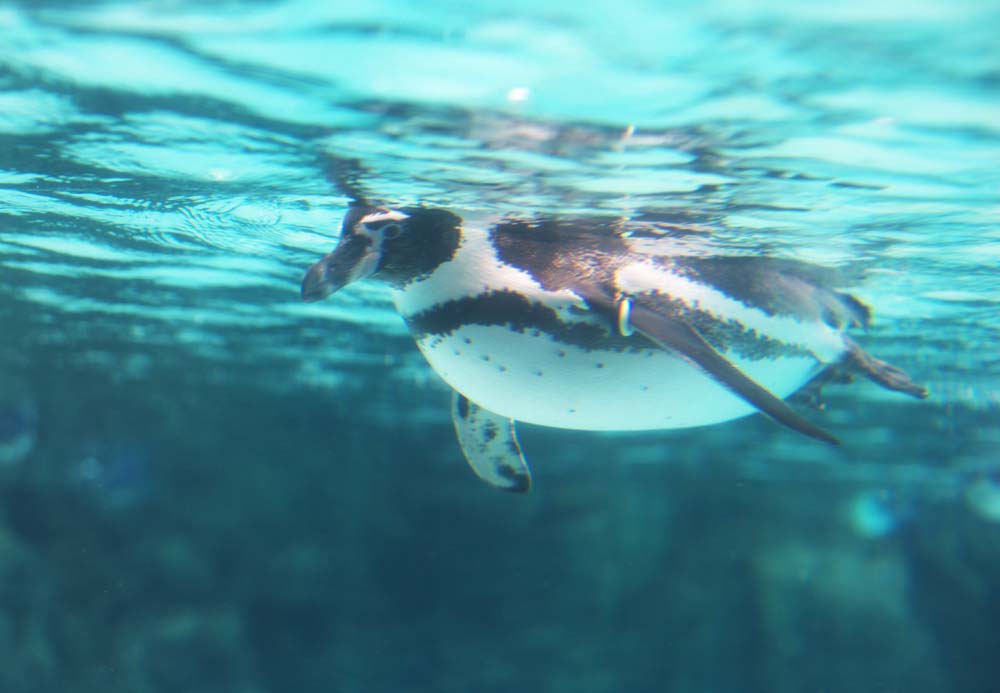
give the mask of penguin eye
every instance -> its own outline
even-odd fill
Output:
[[[391,223],[393,224],[388,224],[382,227],[383,239],[391,240],[397,238],[402,233],[402,229],[399,224]]]

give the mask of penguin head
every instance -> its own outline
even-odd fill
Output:
[[[309,268],[302,282],[302,296],[305,301],[317,301],[360,279],[371,277],[398,288],[429,274],[437,267],[452,258],[460,242],[461,218],[446,210],[420,207],[397,210],[364,206],[352,206],[345,217],[339,242],[335,249]]]

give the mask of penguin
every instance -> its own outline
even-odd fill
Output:
[[[682,428],[717,424],[758,412],[804,435],[834,445],[838,440],[783,401],[832,366],[846,366],[888,389],[925,399],[929,392],[901,370],[870,355],[846,334],[848,329],[867,327],[871,312],[860,300],[834,289],[835,272],[795,260],[763,256],[718,255],[653,232],[647,226],[600,218],[523,218],[508,216],[480,222],[466,221],[448,209],[424,207],[391,208],[356,202],[347,210],[337,247],[309,268],[300,287],[304,301],[318,301],[353,283],[370,277],[389,286],[395,306],[429,364],[453,390],[451,411],[458,442],[467,461],[479,478],[504,491],[527,492],[532,478],[516,435],[515,421],[575,430],[634,431]]]

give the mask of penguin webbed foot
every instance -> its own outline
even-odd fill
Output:
[[[882,360],[875,358],[850,338],[845,336],[844,341],[847,348],[844,364],[877,384],[887,389],[900,392],[919,399],[926,399],[929,395],[929,390],[924,386],[914,383],[910,376],[902,370]]]
[[[456,435],[464,456],[470,466],[479,478],[498,489],[523,494],[531,489],[531,475],[516,437],[514,421],[484,409],[458,392],[453,390],[451,412]]]

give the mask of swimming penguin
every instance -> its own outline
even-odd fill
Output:
[[[516,437],[514,421],[571,429],[617,431],[683,428],[724,422],[758,411],[812,438],[836,444],[835,437],[804,418],[783,401],[831,365],[848,365],[884,387],[921,398],[928,394],[902,371],[869,355],[844,333],[847,328],[868,325],[869,311],[858,299],[830,288],[830,271],[793,260],[751,256],[722,256],[684,251],[618,223],[600,220],[502,218],[485,224],[466,223],[450,210],[420,207],[395,210],[357,203],[348,210],[337,247],[309,269],[302,283],[302,299],[315,302],[356,281],[369,277],[389,285],[396,307],[432,368],[453,388],[452,419],[463,454],[478,476],[501,490],[528,491],[532,479]]]

